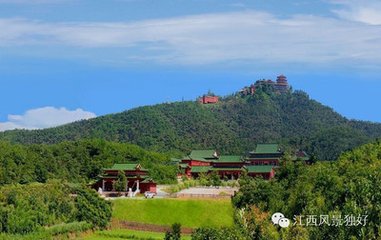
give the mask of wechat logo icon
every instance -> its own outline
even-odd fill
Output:
[[[289,227],[290,223],[290,220],[287,218],[285,218],[284,214],[277,212],[279,213],[274,213],[271,218],[272,221],[274,225],[278,225],[282,228],[286,228]]]

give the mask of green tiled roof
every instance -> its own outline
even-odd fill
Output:
[[[279,157],[274,157],[260,156],[256,156],[251,158],[249,157],[248,157],[245,159],[249,161],[253,161],[257,160],[255,161],[270,160],[278,160],[281,158]]]
[[[215,153],[217,152],[214,150],[194,150],[190,153],[189,157],[192,159],[198,160],[199,159],[212,158],[216,158]]]
[[[241,156],[231,155],[224,155],[220,156],[218,160],[215,162],[242,162],[242,158]]]
[[[194,166],[191,168],[191,172],[194,173],[205,173],[211,170],[212,168],[209,166]]]
[[[186,163],[181,163],[178,165],[182,168],[187,168],[189,165]]]
[[[273,167],[274,166],[266,165],[262,165],[264,166],[257,165],[259,166],[246,166],[243,168],[247,169],[248,173],[268,173],[272,171]]]
[[[235,167],[237,168],[231,167],[227,168],[212,168],[209,170],[214,171],[237,171],[237,170],[241,171],[243,169],[240,167]]]
[[[257,144],[257,146],[254,152],[253,150],[253,153],[260,153],[258,154],[265,153],[277,153],[281,152],[279,150],[279,145],[277,144]]]
[[[137,175],[133,174],[129,175],[131,174],[126,174],[127,179],[134,178],[138,177],[142,179],[144,179],[148,176]],[[118,176],[116,175],[111,175],[105,174],[100,177],[102,178],[118,178]]]
[[[140,164],[133,163],[129,163],[131,164],[114,164],[111,168],[107,169],[104,170],[110,170],[125,171],[127,170],[132,171],[136,169],[136,167]],[[147,170],[143,168],[142,168],[139,170]]]

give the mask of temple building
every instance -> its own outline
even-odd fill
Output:
[[[219,97],[217,96],[210,96],[204,95],[203,97],[199,98],[199,102],[203,104],[213,104],[218,103],[219,99]]]
[[[189,155],[179,159],[173,160],[178,163],[179,171],[179,177],[185,176],[189,178],[198,178],[202,174],[208,174],[215,172],[223,179],[232,179],[230,180],[238,179],[245,171],[249,176],[256,177],[262,177],[269,180],[275,176],[275,169],[278,165],[284,153],[279,150],[278,144],[258,144],[256,148],[253,152],[250,152],[248,156],[228,155],[220,155],[214,150],[193,150]]]
[[[264,179],[270,179],[274,178],[275,174],[275,171],[273,166],[258,166],[246,165],[248,166],[244,166],[244,168],[247,172],[248,176],[253,177],[261,177]]]
[[[278,77],[277,75],[277,79],[275,84],[274,85],[275,92],[276,91],[280,93],[285,93],[289,91],[289,87],[287,79],[287,77],[283,75],[279,75]]]
[[[287,77],[283,75],[278,75],[276,81],[270,79],[266,79],[258,80],[255,83],[245,87],[238,92],[243,96],[254,95],[257,91],[258,89],[262,88],[266,88],[270,87],[275,93],[282,94],[287,93],[290,89],[287,79]]]
[[[156,183],[150,178],[148,174],[148,170],[144,168],[139,164],[134,163],[132,164],[115,164],[110,168],[104,169],[102,174],[99,179],[93,186],[97,191],[99,188],[104,192],[115,192],[114,186],[114,182],[117,180],[118,174],[121,170],[126,175],[127,181],[125,188],[125,192],[128,192],[130,189],[134,194],[139,193],[152,192],[156,193]]]
[[[257,144],[256,149],[253,151],[249,152],[248,156],[246,158],[246,162],[247,162],[251,165],[265,165],[278,166],[280,165],[280,161],[284,154],[280,149],[278,144]]]
[[[251,84],[251,85],[240,90],[241,95],[245,96],[250,95],[254,95],[256,91],[256,87],[255,84]]]
[[[182,159],[182,163],[187,163],[190,167],[197,166],[211,166],[211,162],[219,159],[219,157],[216,151],[214,150],[194,150],[187,156],[186,156]]]

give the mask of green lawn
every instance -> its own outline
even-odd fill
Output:
[[[107,240],[111,239],[112,240],[133,239],[145,240],[146,239],[152,239],[156,240],[156,239],[160,240],[164,239],[164,233],[158,233],[150,232],[138,231],[119,229],[115,229],[117,230],[102,231],[98,231],[93,234],[90,235],[83,238],[85,240]],[[189,236],[183,236],[182,239],[186,240],[190,240],[192,238]]]
[[[184,200],[180,199],[155,199],[141,200],[119,199],[112,202],[114,206],[113,213],[113,218],[120,220],[171,226],[174,223],[179,223],[185,227],[195,228],[203,226],[215,227],[232,226],[233,224],[233,209],[230,200],[213,200],[209,199],[205,200],[188,199]]]

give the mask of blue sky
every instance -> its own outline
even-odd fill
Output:
[[[297,0],[293,1],[273,0],[232,1],[224,0],[108,0],[0,0],[0,78],[1,86],[0,131],[15,128],[43,128],[68,122],[121,111],[139,106],[169,101],[192,100],[210,90],[220,95],[229,94],[258,79],[273,78],[282,73],[286,75],[294,88],[306,91],[313,98],[331,107],[348,118],[381,122],[380,101],[381,75],[381,1],[377,0],[320,0]]]

